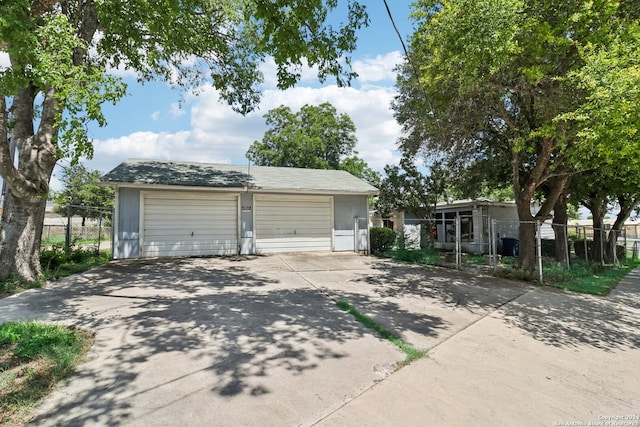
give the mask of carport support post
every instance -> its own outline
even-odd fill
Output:
[[[543,284],[543,269],[542,256],[541,233],[541,225],[540,221],[536,221],[536,247],[538,262],[538,275],[540,284]]]

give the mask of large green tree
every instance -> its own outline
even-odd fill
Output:
[[[319,105],[305,105],[295,113],[288,107],[284,105],[271,110],[264,116],[268,127],[261,141],[254,141],[247,153],[247,157],[257,165],[267,166],[346,170],[358,177],[375,184],[379,178],[357,154],[354,150],[357,143],[356,128],[348,114],[339,114],[334,106],[329,103],[323,103]]]
[[[449,174],[438,163],[431,165],[428,172],[421,171],[417,166],[415,160],[403,157],[399,165],[389,165],[384,168],[385,175],[379,186],[380,192],[375,206],[381,214],[385,215],[394,210],[403,210],[424,219],[431,219],[435,217],[435,210],[437,202],[444,199],[447,184],[450,180]]]
[[[0,280],[14,273],[24,280],[36,280],[40,275],[39,254],[42,224],[51,173],[58,160],[63,157],[74,159],[92,154],[92,145],[85,131],[87,122],[107,123],[99,108],[105,102],[115,102],[125,94],[124,84],[104,71],[111,67],[121,67],[134,70],[142,81],[154,79],[171,80],[181,86],[196,89],[206,83],[212,84],[237,111],[244,113],[254,108],[259,99],[258,84],[263,80],[258,65],[271,56],[276,62],[279,88],[288,88],[297,82],[304,64],[317,68],[321,80],[334,76],[340,84],[347,84],[353,76],[347,54],[355,48],[357,28],[369,23],[365,8],[355,0],[281,0],[189,0],[164,2],[140,0],[13,0],[0,2],[0,54],[8,55],[10,66],[0,70],[0,173],[10,189],[2,216],[0,235]],[[336,27],[326,24],[328,13],[343,13],[343,24]],[[19,149],[17,167],[12,160],[9,150],[9,137]]]
[[[398,84],[401,91],[394,104],[397,117],[408,136],[401,141],[400,148],[410,155],[420,152],[446,157],[460,168],[494,157],[496,165],[508,165],[520,220],[520,266],[532,271],[535,264],[535,221],[549,219],[556,204],[566,190],[571,174],[585,167],[585,140],[577,134],[575,123],[559,119],[565,114],[576,110],[585,102],[585,91],[567,77],[583,69],[585,62],[583,53],[586,46],[599,46],[616,27],[633,19],[630,1],[601,0],[596,2],[523,0],[450,0],[442,1],[420,0],[415,5],[416,30],[410,41],[410,61],[401,69]],[[545,194],[540,210],[532,212],[533,196]]]
[[[82,163],[75,163],[63,168],[62,171],[61,181],[64,189],[51,195],[55,203],[54,212],[64,216],[71,212],[71,215],[82,217],[82,226],[84,226],[86,218],[110,217],[111,211],[114,208],[115,196],[113,188],[100,184],[102,176],[101,171],[87,169]]]
[[[596,232],[594,236],[594,259],[609,263],[616,261],[616,239],[625,222],[640,202],[640,48],[640,26],[636,20],[634,25],[621,25],[606,36],[601,44],[585,46],[583,50],[584,66],[569,76],[569,80],[586,93],[585,102],[575,111],[564,115],[563,118],[575,124],[579,136],[586,141],[588,150],[582,155],[593,163],[593,167],[582,172],[572,187],[572,197],[591,210],[594,228],[603,230],[605,216],[609,207],[616,206],[617,210],[616,220],[607,235]]]

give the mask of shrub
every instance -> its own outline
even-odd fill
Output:
[[[396,240],[396,235],[393,229],[387,228],[371,227],[370,232],[371,250],[372,254],[376,255],[384,253],[390,250],[393,246]]]

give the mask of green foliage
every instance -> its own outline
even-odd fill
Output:
[[[50,248],[46,248],[41,251],[40,261],[44,274],[44,278],[35,282],[25,282],[14,276],[11,276],[5,280],[0,281],[0,299],[30,289],[43,287],[46,279],[56,279],[84,271],[111,261],[111,255],[109,251],[102,251],[98,252],[93,249],[88,249],[72,245],[68,250],[62,241],[61,243],[53,244]]]
[[[423,218],[431,216],[439,198],[444,196],[449,173],[438,164],[432,165],[428,175],[422,173],[418,168],[413,160],[403,157],[399,166],[385,166],[385,177],[379,185],[380,193],[375,206],[383,215],[394,210],[405,210]]]
[[[338,114],[334,106],[328,103],[324,103],[316,106],[306,104],[298,112],[293,113],[290,108],[284,105],[271,110],[265,115],[266,123],[269,128],[264,135],[262,141],[254,141],[247,153],[247,157],[257,165],[268,166],[325,169],[340,169],[341,161],[352,154],[357,141],[355,125],[347,114]],[[347,163],[354,169],[361,166],[356,156]]]
[[[79,162],[63,168],[63,172],[61,180],[64,187],[62,191],[53,193],[53,200],[57,203],[54,207],[54,212],[66,217],[68,213],[67,207],[70,205],[91,207],[100,209],[84,209],[77,207],[72,208],[71,213],[74,216],[79,216],[87,218],[110,217],[115,201],[115,193],[113,188],[106,186],[100,185],[101,175],[100,171],[91,171]]]
[[[569,83],[586,93],[585,101],[575,110],[560,116],[558,120],[573,121],[577,126],[578,136],[589,144],[581,155],[587,159],[592,159],[598,155],[601,162],[623,166],[630,162],[634,171],[638,170],[640,159],[640,54],[638,47],[640,43],[640,27],[638,22],[623,25],[600,38],[597,42],[589,43],[581,47],[581,56],[584,61],[584,66],[571,72],[566,78]]]
[[[64,244],[55,244],[50,248],[41,250],[41,258],[40,260],[46,279],[55,279],[79,272],[85,271],[91,268],[105,263],[110,260],[110,255],[109,251],[104,251],[98,252],[93,249],[88,249],[72,245],[68,250]]]
[[[19,325],[15,323],[5,323],[0,328],[0,345],[13,344],[17,342],[20,337]]]
[[[394,109],[406,135],[398,145],[408,159],[418,154],[443,161],[457,177],[470,168],[491,179],[466,179],[467,187],[481,187],[485,182],[494,188],[493,175],[499,184],[511,180],[521,222],[549,216],[568,176],[582,170],[610,170],[609,165],[638,165],[637,136],[638,123],[637,36],[638,28],[637,13],[630,13],[632,1],[605,0],[596,2],[571,1],[473,0],[419,0],[414,5],[415,31],[410,40],[409,62],[401,67],[398,81],[399,93],[394,102]],[[526,268],[532,268],[535,257],[533,240],[522,241],[520,259]],[[544,187],[549,188],[538,213],[530,214],[531,201]],[[604,154],[607,150],[628,153],[624,160],[616,154],[610,162]],[[636,172],[629,182],[639,188]],[[628,143],[629,147],[621,148],[617,141]]]
[[[342,159],[338,169],[346,171],[355,176],[367,182],[375,187],[379,187],[381,182],[381,177],[379,173],[371,169],[365,161],[357,156],[359,152],[354,151],[352,156]]]
[[[0,298],[2,298],[18,293],[22,292],[29,289],[38,288],[42,287],[44,282],[43,281],[29,282],[25,282],[16,277],[13,275],[4,280],[0,280]]]
[[[389,228],[383,227],[371,227],[369,231],[370,235],[371,250],[372,254],[376,255],[383,254],[390,250],[396,242],[396,235],[395,231]]]

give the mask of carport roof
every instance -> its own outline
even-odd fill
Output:
[[[245,188],[259,190],[299,191],[374,194],[378,192],[376,188],[345,171],[259,166],[242,166],[223,164],[216,164],[147,160],[127,160],[103,176],[102,182],[111,185],[124,184],[157,185],[223,188]]]

